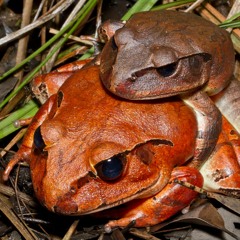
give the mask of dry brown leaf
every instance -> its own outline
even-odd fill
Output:
[[[132,228],[128,231],[135,236],[142,238],[140,239],[151,240],[160,240],[159,238],[155,237],[147,232],[146,230],[142,230],[134,228]]]
[[[240,199],[238,199],[231,197],[215,193],[208,193],[208,197],[211,198],[215,199],[216,200],[225,206],[238,214],[240,213]]]
[[[205,203],[193,209],[187,213],[178,217],[177,216],[174,220],[170,221],[151,227],[151,232],[155,232],[164,227],[170,224],[175,223],[182,222],[191,223],[195,224],[214,228],[218,229],[227,233],[234,238],[238,240],[240,240],[240,238],[233,233],[226,229],[224,225],[224,221],[222,217],[218,212],[216,208],[211,204],[209,203]]]

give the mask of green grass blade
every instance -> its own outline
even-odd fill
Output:
[[[219,27],[224,28],[236,28],[240,27],[240,20],[235,20],[237,21],[225,22],[224,22],[218,25]]]
[[[222,24],[230,23],[239,17],[240,17],[240,13],[237,13],[235,14],[230,18],[222,22]]]
[[[13,97],[30,81],[41,68],[43,66],[47,63],[47,62],[53,55],[67,40],[69,36],[73,33],[89,12],[92,8],[93,7],[97,4],[97,0],[92,0],[87,3],[86,3],[77,16],[77,20],[75,22],[73,26],[69,31],[56,45],[54,49],[49,56],[42,61],[24,80],[18,87],[18,88],[11,92],[0,104],[0,108],[1,108]]]
[[[30,101],[23,106],[23,107],[12,113],[7,117],[0,122],[0,139],[4,138],[5,137],[15,131],[19,129],[20,127],[18,128],[14,126],[14,122],[17,120],[21,119],[25,119],[34,116],[38,110],[38,105],[32,100],[30,100]]]
[[[142,11],[149,11],[154,5],[157,1],[158,0],[138,0],[129,10],[122,18],[122,20],[128,20],[134,13]]]
[[[195,2],[197,0],[179,0],[177,1],[168,3],[157,6],[152,8],[153,11],[160,10],[168,9],[169,8],[176,7],[189,3]]]

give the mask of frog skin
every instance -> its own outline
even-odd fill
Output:
[[[4,173],[4,177],[6,181],[12,168],[20,161],[25,161],[29,163],[34,188],[36,196],[41,203],[51,211],[61,214],[72,215],[81,215],[94,213],[125,204],[124,211],[116,211],[114,218],[105,225],[105,231],[109,232],[116,227],[125,227],[134,222],[136,227],[150,226],[167,219],[188,205],[198,195],[195,191],[175,183],[175,180],[185,181],[202,188],[203,178],[198,169],[189,166],[195,150],[197,130],[197,122],[193,111],[179,99],[173,98],[167,101],[159,100],[133,102],[121,99],[108,92],[100,82],[99,66],[88,66],[73,73],[63,84],[57,93],[53,93],[40,109],[30,125],[20,148],[8,165]],[[229,190],[239,194],[240,184],[240,171],[238,161],[240,141],[237,133],[233,134],[233,128],[227,127],[229,134],[224,133],[222,138],[209,160],[214,163],[222,153],[224,156],[225,146],[231,146],[232,152],[237,153],[234,158],[233,153],[230,162],[226,157],[227,175],[222,171],[223,177],[216,179],[215,169],[208,169],[207,176],[209,186],[211,179],[215,184],[211,191]],[[226,139],[228,135],[233,139]]]
[[[126,23],[125,25],[114,32],[109,33],[106,26],[103,27],[105,31],[101,30],[106,35],[109,40],[103,49],[101,56],[100,65],[101,79],[106,88],[118,96],[131,100],[143,100],[163,98],[174,96],[178,96],[184,100],[187,104],[193,108],[198,120],[198,129],[197,146],[195,151],[193,164],[196,166],[201,166],[211,153],[215,145],[221,130],[221,115],[218,109],[208,96],[214,95],[218,93],[228,85],[233,74],[234,64],[234,51],[231,40],[228,33],[215,25],[194,14],[172,11],[152,11],[134,14]]]
[[[192,157],[195,148],[196,128],[196,119],[191,109],[183,104],[182,101],[174,99],[166,103],[161,101],[133,103],[128,101],[122,101],[105,91],[99,78],[99,66],[91,66],[75,72],[60,88],[57,94],[53,94],[41,108],[32,121],[21,147],[5,170],[5,179],[14,165],[19,161],[25,160],[29,162],[33,184],[36,196],[42,204],[52,211],[63,214],[74,215],[88,214],[116,206],[137,198],[150,198],[157,202],[160,191],[169,192],[169,198],[176,195],[171,190],[177,184],[171,183],[167,186],[169,181],[178,177],[201,187],[203,182],[202,176],[197,169],[182,165]],[[144,219],[144,215],[135,226],[141,226],[156,223],[175,213],[187,205],[196,197],[197,193],[192,190],[177,185],[187,198],[179,199],[179,204],[163,213],[156,216],[154,222],[148,224]],[[117,169],[111,172],[111,162],[116,162]],[[156,120],[161,116],[162,121],[156,124]],[[125,224],[138,216],[133,215]],[[106,230],[110,229],[115,226],[107,225]],[[106,167],[110,160],[110,170]]]
[[[58,68],[55,70],[49,73],[44,74],[36,76],[31,83],[31,89],[34,95],[38,100],[41,104],[43,104],[47,101],[49,97],[57,92],[57,91],[61,86],[74,72],[79,70],[88,64],[94,64],[94,60],[92,58],[88,58],[90,59],[81,60],[70,63]]]

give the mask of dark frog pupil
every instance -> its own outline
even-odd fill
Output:
[[[125,161],[123,157],[117,155],[110,158],[97,164],[96,169],[99,177],[104,180],[108,181],[115,180],[122,175],[124,169],[125,163]]]
[[[158,74],[162,76],[163,77],[168,77],[174,74],[177,68],[177,61],[176,63],[172,63],[162,67],[157,68],[157,70]]]
[[[39,149],[40,150],[41,150],[46,146],[44,142],[41,134],[40,127],[39,127],[35,130],[34,137],[34,143],[35,147]]]

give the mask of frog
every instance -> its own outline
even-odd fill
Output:
[[[167,219],[176,214],[197,198],[198,194],[194,189],[183,186],[177,182],[187,182],[195,186],[202,187],[210,191],[225,193],[231,192],[239,197],[240,186],[239,149],[240,143],[239,134],[229,122],[221,115],[222,124],[217,143],[205,163],[200,167],[192,164],[198,143],[198,120],[193,109],[180,98],[173,96],[166,98],[130,100],[122,98],[111,92],[102,82],[101,55],[92,60],[79,61],[62,67],[53,72],[35,78],[32,84],[32,89],[43,104],[29,126],[21,146],[6,168],[3,177],[6,181],[12,169],[18,162],[25,161],[29,163],[35,194],[40,203],[52,212],[65,215],[72,215],[101,214],[106,211],[111,218],[104,226],[104,231],[109,232],[118,227],[124,228],[132,224],[137,227],[151,226]],[[220,155],[225,164],[220,167],[217,163]],[[106,40],[111,42],[111,37]]]
[[[102,51],[100,62],[101,79],[106,88],[114,94],[123,98],[131,100],[147,100],[177,96],[187,103],[194,110],[198,120],[198,130],[197,145],[193,164],[199,168],[210,155],[214,148],[221,130],[221,113],[209,96],[213,96],[217,94],[227,87],[231,81],[233,75],[235,56],[233,45],[228,32],[220,28],[214,24],[193,13],[188,13],[170,10],[164,10],[160,11],[147,11],[134,14],[127,22],[120,25],[117,21],[116,28],[107,25],[114,25],[114,21],[103,25],[99,31],[103,35],[102,39],[107,39],[106,44]]]
[[[3,175],[6,181],[13,167],[20,161],[25,161],[29,164],[35,195],[41,204],[54,213],[73,216],[90,214],[95,215],[107,212],[112,218],[104,226],[104,232],[110,232],[118,227],[124,228],[132,224],[136,227],[152,226],[169,218],[190,204],[199,195],[194,189],[183,186],[177,182],[186,182],[198,187],[203,187],[205,172],[208,186],[211,191],[231,191],[239,193],[240,183],[239,152],[240,140],[238,132],[233,133],[233,127],[225,127],[229,134],[222,133],[222,137],[209,159],[212,165],[207,166],[213,169],[214,161],[218,160],[220,155],[226,156],[226,169],[227,175],[222,171],[223,176],[219,177],[219,171],[210,170],[201,172],[190,164],[195,152],[197,132],[197,120],[193,110],[179,98],[173,97],[167,101],[160,99],[149,101],[134,101],[124,100],[107,91],[101,82],[99,66],[90,64],[74,72],[64,82],[56,93],[52,93],[33,118],[21,146],[6,168]],[[229,147],[233,150],[229,156]],[[211,180],[215,185],[208,184]],[[121,210],[115,208],[123,206]]]

